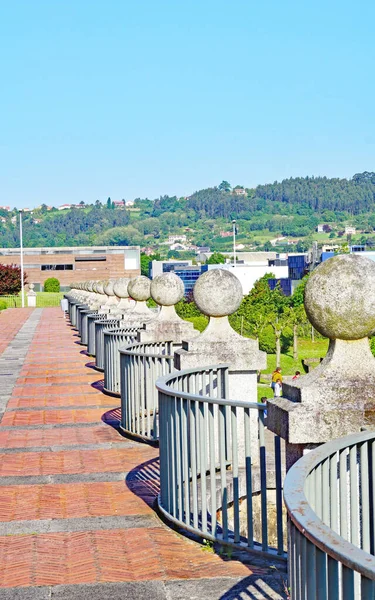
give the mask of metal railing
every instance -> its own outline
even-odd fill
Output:
[[[158,380],[156,386],[159,392],[159,412],[160,484],[159,507],[166,517],[176,524],[205,538],[285,558],[282,505],[282,476],[280,439],[269,432],[271,452],[266,452],[265,404],[228,400],[228,368],[225,364],[176,372]]]
[[[87,353],[91,356],[95,356],[96,351],[95,342],[95,322],[102,320],[107,320],[107,314],[103,313],[100,314],[98,311],[96,311],[87,315]]]
[[[79,336],[81,337],[82,325],[82,317],[84,313],[88,310],[89,310],[89,306],[86,304],[82,304],[77,306],[76,311],[76,327],[78,331]]]
[[[124,328],[117,328],[105,329],[103,333],[104,337],[104,391],[113,395],[120,396],[120,355],[119,351],[120,347],[128,346],[133,343],[134,343],[138,332],[141,328],[128,328],[130,329]]]
[[[171,342],[153,342],[149,343],[138,343],[125,348],[120,348],[120,377],[121,399],[121,427],[127,432],[148,441],[157,441],[159,434],[158,393],[155,386],[156,380],[160,377],[172,372],[174,368],[174,350],[181,347],[181,344],[175,344]]]
[[[284,485],[284,497],[290,519],[289,536],[289,568],[291,595],[292,600],[315,598],[351,600],[356,599],[370,600],[375,597],[375,433],[364,432],[329,442],[308,453],[289,470]]]
[[[95,333],[95,368],[100,371],[104,371],[104,330],[113,327],[119,327],[120,318],[112,319],[106,318],[108,319],[100,319],[94,321]]]

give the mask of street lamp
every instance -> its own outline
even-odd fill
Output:
[[[233,254],[234,266],[236,266],[236,220],[234,219],[232,220],[233,230]]]
[[[22,223],[22,209],[19,210],[20,222],[20,247],[21,269],[21,305],[23,309],[24,307],[24,274],[23,253],[23,244]]]

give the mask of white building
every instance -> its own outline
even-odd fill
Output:
[[[254,286],[255,282],[267,273],[271,273],[278,279],[288,278],[288,266],[275,266],[269,265],[268,261],[261,261],[261,262],[243,265],[234,265],[233,263],[229,263],[216,265],[208,265],[208,269],[217,268],[222,268],[232,272],[240,281],[243,289],[243,294],[247,295]]]
[[[180,235],[178,234],[170,235],[169,234],[168,240],[168,244],[173,244],[177,242],[181,242],[183,243],[187,241],[187,236],[183,234]]]

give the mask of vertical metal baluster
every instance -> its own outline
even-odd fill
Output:
[[[196,529],[198,526],[198,505],[197,482],[197,459],[197,423],[196,402],[194,401],[189,402],[190,406],[190,440],[191,474],[191,488],[192,498],[193,520],[193,525]]]
[[[319,596],[316,592],[316,567],[315,552],[315,548],[314,544],[307,539],[306,544],[306,562],[307,584],[307,600],[318,600]]]
[[[261,511],[262,533],[262,551],[268,551],[268,535],[267,502],[267,488],[266,459],[265,436],[264,415],[263,411],[259,411],[259,442],[260,464],[261,497]],[[250,409],[254,411],[258,409]]]
[[[216,475],[215,452],[215,424],[214,405],[211,403],[209,403],[208,408],[208,421],[209,443],[210,474],[211,494],[211,531],[212,535],[216,535],[216,527],[217,523],[216,519],[217,505],[216,497],[217,492],[216,487]]]
[[[239,480],[238,457],[237,415],[237,407],[233,406],[231,408],[231,428],[232,450],[232,466],[233,488],[233,505],[234,527],[234,543],[240,543],[240,522],[239,499]]]
[[[320,519],[322,518],[322,471],[321,464],[318,464],[315,469],[315,512]]]
[[[245,459],[246,481],[246,491],[247,513],[247,531],[248,547],[253,548],[254,546],[253,517],[252,488],[252,474],[251,451],[251,443],[250,420],[250,408],[244,408],[244,428],[245,450]]]
[[[275,435],[274,440],[275,464],[276,499],[277,530],[277,554],[282,555],[284,550],[283,531],[283,516],[282,509],[283,505],[282,500],[282,478],[281,455],[281,448],[280,437]]]
[[[332,530],[339,534],[338,514],[339,510],[338,503],[338,492],[337,487],[338,483],[337,476],[338,458],[338,454],[336,453],[330,457],[330,526]]]
[[[339,488],[340,510],[340,534],[344,539],[348,540],[348,530],[347,526],[348,516],[347,489],[347,453],[345,448],[339,452],[339,473],[340,477]]]
[[[205,534],[208,532],[207,525],[207,490],[206,471],[207,467],[206,436],[206,414],[207,402],[200,402],[199,405],[200,436],[201,440],[201,449],[202,453],[201,458],[201,508],[202,530]]]
[[[361,502],[362,512],[360,521],[362,537],[362,542],[361,546],[363,550],[369,553],[371,549],[370,538],[370,507],[369,484],[370,472],[369,474],[368,453],[368,445],[366,441],[360,445],[360,470],[361,484],[360,488],[361,494]]]
[[[330,508],[328,499],[329,499],[330,488],[329,469],[329,460],[328,458],[323,461],[322,466],[322,519],[323,523],[329,526],[330,514]]]
[[[220,468],[221,492],[222,520],[223,538],[226,542],[228,539],[228,497],[227,492],[226,469],[226,421],[226,413],[225,406],[219,405],[219,446]]]
[[[328,556],[327,576],[328,580],[328,596],[329,600],[339,600],[339,565],[338,561]]]
[[[350,449],[349,453],[350,457],[350,468],[349,472],[350,478],[350,540],[354,545],[359,546],[360,541],[359,534],[359,515],[358,492],[358,482],[357,459],[357,445],[353,445]]]
[[[317,547],[315,551],[316,557],[316,588],[319,593],[319,600],[327,600],[327,578],[326,559],[326,555],[323,551],[318,548]]]
[[[182,464],[183,472],[184,494],[184,522],[190,525],[190,485],[189,462],[188,439],[188,412],[189,408],[187,399],[182,399],[182,440],[183,454],[182,452],[183,460]]]
[[[354,600],[355,597],[354,592],[354,571],[348,567],[342,565],[342,600]]]
[[[361,599],[366,600],[374,600],[375,598],[375,582],[363,576],[361,578]]]

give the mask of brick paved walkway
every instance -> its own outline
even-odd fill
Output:
[[[158,600],[191,598],[232,599],[280,598],[280,578],[274,576],[274,570],[249,556],[246,564],[236,560],[227,561],[165,526],[152,508],[158,488],[158,472],[157,449],[122,437],[116,428],[119,418],[118,401],[100,392],[98,382],[103,376],[90,367],[90,361],[77,341],[76,333],[63,318],[59,308],[31,311],[9,310],[5,328],[2,314],[0,324],[0,348],[4,349],[0,363],[13,371],[14,382],[7,397],[2,398],[6,405],[0,426],[0,585],[1,599],[89,599],[93,600],[150,598]],[[29,346],[25,359],[16,367],[7,360],[7,353],[17,348],[17,334]]]

